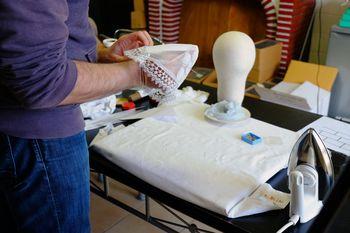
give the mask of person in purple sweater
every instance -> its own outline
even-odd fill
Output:
[[[88,21],[88,0],[23,0],[19,1],[7,0],[0,0],[0,232],[43,232],[47,233],[90,232],[89,213],[89,166],[88,153],[84,130],[84,123],[79,104],[85,102],[110,95],[124,89],[144,84],[141,71],[137,63],[123,58],[123,51],[145,45],[152,45],[152,41],[147,32],[137,32],[122,38],[109,49],[97,49],[96,40]],[[109,62],[104,64],[98,61]]]

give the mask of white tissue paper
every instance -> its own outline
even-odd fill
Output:
[[[105,157],[124,169],[153,185],[180,198],[205,208],[232,218],[241,216],[284,207],[287,200],[285,196],[279,195],[262,185],[280,170],[286,167],[291,149],[298,137],[297,133],[268,124],[252,118],[242,123],[230,125],[219,125],[207,120],[204,116],[204,112],[209,106],[204,104],[192,103],[184,103],[174,106],[170,106],[175,112],[177,118],[176,122],[161,121],[153,118],[146,118],[101,139],[95,145],[96,150],[100,151]],[[241,135],[247,132],[252,132],[262,137],[262,143],[255,145],[251,145],[241,140]],[[269,197],[274,196],[281,198],[282,202],[273,203]]]
[[[93,120],[107,115],[110,115],[115,111],[116,107],[116,99],[115,95],[111,95],[111,96],[92,101],[85,103],[80,105],[84,118],[89,118]]]
[[[183,90],[176,90],[174,93],[174,97],[173,99],[169,99],[165,102],[161,103],[162,104],[166,104],[170,105],[182,103],[191,101],[199,103],[205,103],[207,100],[209,96],[209,93],[204,91],[198,90],[194,90],[191,86],[187,86],[183,88],[181,89]]]

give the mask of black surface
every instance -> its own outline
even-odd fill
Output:
[[[348,162],[342,165],[339,171],[341,174],[333,189],[326,201],[323,208],[320,213],[315,220],[309,232],[315,233],[322,232],[330,233],[337,232],[350,232],[350,224],[349,226],[350,218],[350,190],[349,186],[350,168],[350,163]],[[349,160],[347,156],[345,160]]]
[[[272,40],[265,40],[261,42],[257,42],[255,45],[256,49],[260,49],[272,46],[277,44],[279,42]]]
[[[266,213],[234,219],[230,219],[226,217],[212,212],[180,199],[153,186],[136,177],[107,160],[92,149],[90,157],[91,167],[98,171],[150,196],[179,211],[224,232],[275,232],[283,226],[288,220],[288,207],[283,210],[277,211],[271,211]],[[266,102],[251,98],[246,97],[242,105],[251,111],[252,117],[275,125],[295,131],[297,131],[320,117],[314,114]],[[274,188],[283,191],[287,191],[287,181],[286,170],[282,170],[268,181]],[[190,85],[195,89],[200,89],[209,92],[210,96],[207,102],[212,103],[216,102],[216,89],[187,82],[183,86]],[[335,153],[332,159],[334,164],[337,175],[345,163],[345,157],[339,154]],[[311,221],[306,224],[299,224],[287,232],[307,232],[313,222]],[[88,137],[91,138],[96,132],[88,132]]]
[[[129,29],[131,26],[131,17],[130,15],[133,10],[133,0],[124,0],[120,1],[116,0],[90,0],[89,16],[94,19],[98,27],[99,34],[103,34],[108,36],[113,37],[115,30],[123,28]]]

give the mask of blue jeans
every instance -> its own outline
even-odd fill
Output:
[[[24,139],[10,136],[0,133],[0,233],[26,232],[63,233],[73,232],[76,233],[85,233],[90,232],[89,213],[89,162],[87,146],[84,131],[78,134],[67,138],[41,140],[33,139]]]

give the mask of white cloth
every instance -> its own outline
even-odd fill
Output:
[[[115,95],[111,95],[111,96],[92,101],[85,103],[80,105],[84,118],[91,118],[92,120],[100,118],[104,116],[110,115],[115,111],[116,107],[116,99]]]
[[[205,103],[207,100],[209,96],[209,93],[204,91],[198,90],[194,90],[191,86],[187,86],[183,88],[181,89],[183,90],[177,90],[174,92],[174,96],[175,98],[162,103],[163,104],[171,105],[180,103],[187,102],[191,101],[199,103]]]
[[[198,57],[198,48],[196,45],[184,44],[165,44],[167,45],[147,46],[125,51],[124,55],[137,62],[143,70],[159,88],[153,88],[149,97],[161,102],[165,99],[169,98],[173,98],[174,93],[185,79],[195,63]]]
[[[214,124],[204,118],[204,112],[208,105],[190,103],[185,103],[174,107],[177,118],[177,122],[169,122],[146,118],[114,133],[102,139],[95,144],[96,148],[108,159],[135,175],[155,186],[178,197],[218,213],[231,217],[239,216],[234,207],[255,191],[260,185],[264,183],[282,168],[286,167],[290,152],[296,140],[298,135],[294,132],[271,125],[251,118],[243,124],[222,126]],[[240,140],[241,135],[247,132],[252,132],[262,137],[262,143],[253,146]]]
[[[258,189],[251,195],[245,198],[232,209],[231,214],[234,217],[239,217],[251,215],[273,210],[283,209],[287,206],[290,201],[290,194],[284,193],[280,191],[273,189],[271,185],[265,183],[260,185]]]

